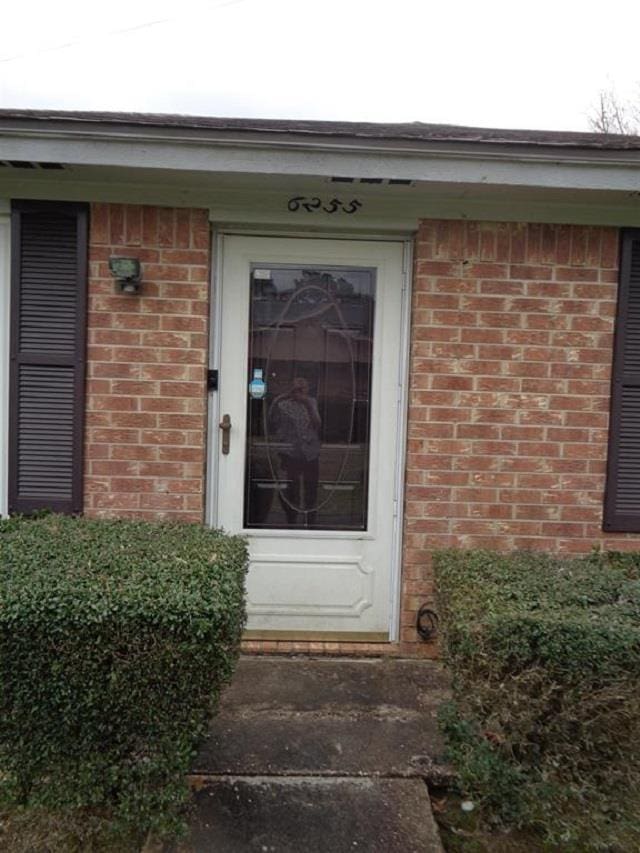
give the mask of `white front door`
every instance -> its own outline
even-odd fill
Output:
[[[394,537],[400,501],[396,493],[398,444],[401,430],[400,393],[403,260],[403,243],[297,238],[226,236],[222,239],[222,270],[219,303],[219,439],[211,443],[217,458],[217,524],[230,532],[245,534],[249,539],[248,630],[252,635],[366,639],[388,639],[395,576]]]

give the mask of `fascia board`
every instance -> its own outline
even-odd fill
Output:
[[[162,133],[135,133],[46,129],[23,129],[0,126],[0,160],[48,161],[79,165],[151,168],[176,172],[187,170],[214,173],[299,175],[319,177],[342,176],[507,186],[640,192],[640,152],[613,152],[597,150],[524,150],[515,146],[468,146],[362,144],[361,140],[333,142],[315,140],[249,139],[244,137],[179,135]]]

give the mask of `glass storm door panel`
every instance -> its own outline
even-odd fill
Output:
[[[249,390],[244,507],[245,528],[260,529],[366,530],[369,475],[369,438],[375,296],[375,269],[275,266],[255,265],[251,270],[248,368],[247,385]]]
[[[402,361],[403,243],[391,242],[227,235],[222,238],[216,340],[220,391],[212,393],[213,418],[211,422],[212,524],[248,537],[250,561],[246,587],[249,635],[385,641],[397,615],[399,532],[399,449],[403,424],[399,388]]]

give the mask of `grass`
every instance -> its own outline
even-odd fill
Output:
[[[23,810],[16,809],[0,811],[0,849],[14,853],[140,853],[145,841],[144,833],[114,836],[112,825],[107,815],[92,813],[86,810],[71,810],[61,813],[28,808]]]

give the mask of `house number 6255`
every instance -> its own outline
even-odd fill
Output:
[[[339,212],[352,214],[362,207],[362,202],[356,199],[345,202],[340,199],[334,198],[325,203],[318,197],[312,197],[296,196],[289,199],[288,204],[288,211],[293,212],[304,211],[310,213],[322,211],[331,214]]]

